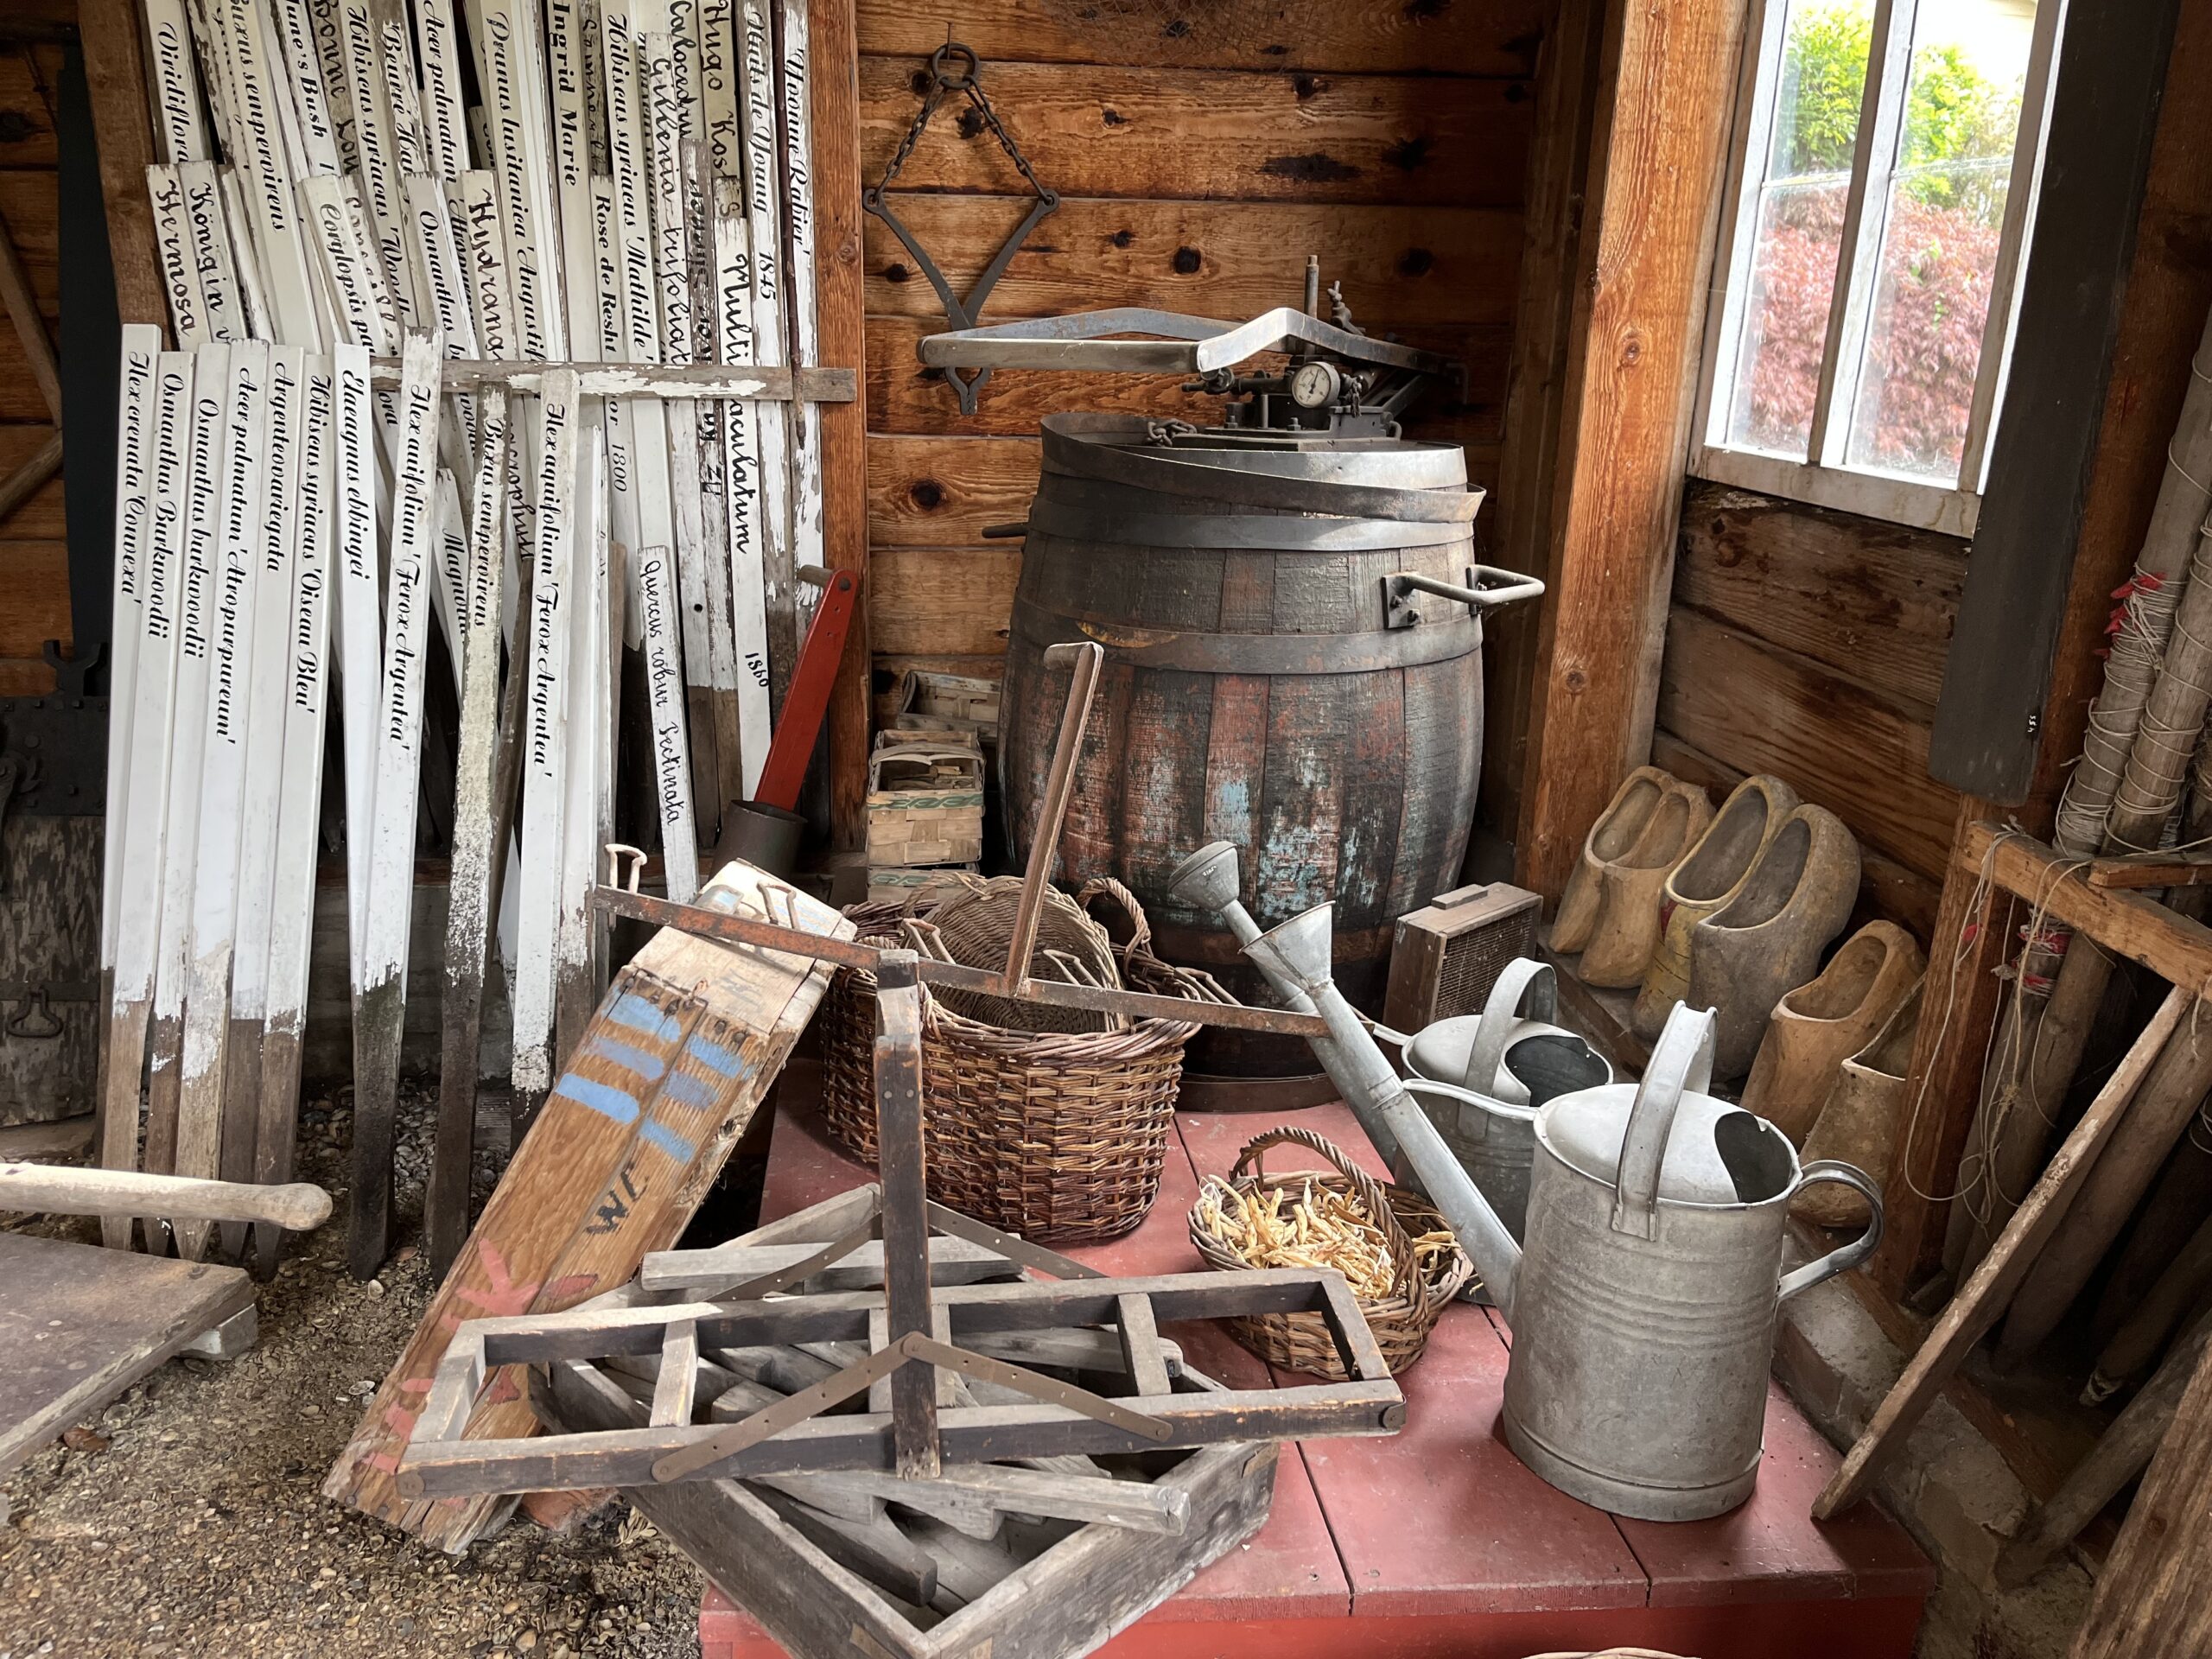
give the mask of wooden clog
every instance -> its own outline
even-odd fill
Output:
[[[1824,949],[1846,925],[1857,898],[1861,863],[1856,842],[1837,816],[1819,806],[1802,804],[1791,810],[1762,853],[1750,876],[1728,905],[1697,923],[1692,935],[1689,1007],[1717,1011],[1714,1077],[1741,1077],[1752,1062],[1774,1007],[1785,994],[1815,977]]]
[[[1741,888],[1766,846],[1800,798],[1780,779],[1761,773],[1745,779],[1729,796],[1696,843],[1668,879],[1661,898],[1661,933],[1630,1016],[1634,1029],[1647,1039],[1657,1036],[1673,1007],[1685,996],[1689,988],[1691,936],[1698,922],[1725,906]]]
[[[1775,1007],[1740,1099],[1743,1108],[1770,1121],[1801,1147],[1820,1116],[1845,1061],[1867,1046],[1925,970],[1924,957],[1910,934],[1891,922],[1872,922],[1846,941],[1815,978],[1783,995]]]
[[[1713,808],[1701,788],[1674,781],[1663,792],[1643,833],[1626,855],[1601,867],[1597,914],[1577,971],[1586,984],[1622,989],[1641,982],[1659,933],[1659,898],[1668,875],[1691,847],[1711,818]]]
[[[1677,781],[1659,767],[1641,766],[1630,772],[1585,838],[1580,855],[1559,902],[1549,939],[1552,949],[1561,953],[1580,952],[1587,945],[1598,913],[1602,867],[1629,854],[1649,824],[1667,788]]]
[[[1922,1005],[1924,976],[1909,988],[1873,1039],[1859,1052],[1846,1059],[1803,1147],[1804,1160],[1834,1159],[1854,1164],[1883,1186],[1891,1175],[1894,1139],[1906,1105],[1909,1065]],[[1822,1183],[1808,1188],[1792,1202],[1792,1215],[1818,1225],[1840,1228],[1863,1227],[1869,1218],[1869,1206],[1860,1195],[1841,1184]]]

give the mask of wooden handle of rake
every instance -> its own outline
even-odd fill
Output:
[[[107,1169],[10,1163],[0,1164],[0,1209],[43,1213],[105,1216],[158,1215],[182,1219],[274,1224],[291,1231],[309,1231],[321,1225],[332,1214],[333,1202],[326,1190],[308,1183],[264,1185]]]
[[[1008,995],[1026,980],[1040,920],[1044,891],[1057,862],[1060,834],[1073,783],[1073,774],[1103,657],[1103,647],[1092,640],[1055,644],[1043,653],[1046,664],[1068,661],[1072,664],[1069,692],[1024,875],[1023,887],[1008,950],[1004,977]]]

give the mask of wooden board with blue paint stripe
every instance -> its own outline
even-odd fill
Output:
[[[407,1348],[378,1390],[323,1491],[442,1548],[461,1549],[491,1521],[499,1500],[403,1501],[391,1479],[453,1329],[466,1318],[563,1310],[630,1280],[647,1253],[673,1245],[778,1075],[828,985],[826,966],[754,948],[728,946],[664,929],[616,976]],[[701,903],[832,937],[851,937],[853,927],[832,909],[742,863],[731,863],[701,892]],[[515,1378],[495,1373],[480,1397],[467,1431],[472,1438],[533,1433],[537,1422]]]

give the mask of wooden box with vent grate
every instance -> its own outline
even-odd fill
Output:
[[[1504,883],[1463,887],[1439,895],[1427,905],[1396,921],[1382,1020],[1395,1030],[1410,1033],[1440,1019],[1480,1012],[1497,976],[1510,961],[1535,953],[1539,895]]]

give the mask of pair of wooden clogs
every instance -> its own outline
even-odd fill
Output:
[[[1740,1099],[1744,1108],[1777,1125],[1799,1147],[1804,1160],[1836,1159],[1859,1166],[1879,1185],[1890,1176],[1895,1131],[1905,1105],[1906,1076],[1921,1006],[1926,961],[1912,935],[1889,921],[1874,921],[1853,933],[1812,981],[1787,993],[1776,1003]],[[1865,1199],[1848,1187],[1825,1183],[1811,1188],[1792,1204],[1793,1213],[1820,1224],[1840,1227],[1864,1224],[1869,1212]]]
[[[1833,812],[1801,802],[1787,785],[1770,776],[1749,777],[1713,814],[1704,791],[1652,766],[1632,772],[1590,832],[1560,903],[1551,941],[1555,950],[1583,953],[1578,973],[1586,984],[1639,990],[1631,1018],[1639,1033],[1655,1035],[1677,1001],[1716,1011],[1714,1076],[1738,1077],[1751,1066],[1775,1007],[1783,995],[1815,977],[1822,951],[1847,923],[1860,880],[1857,842]]]

